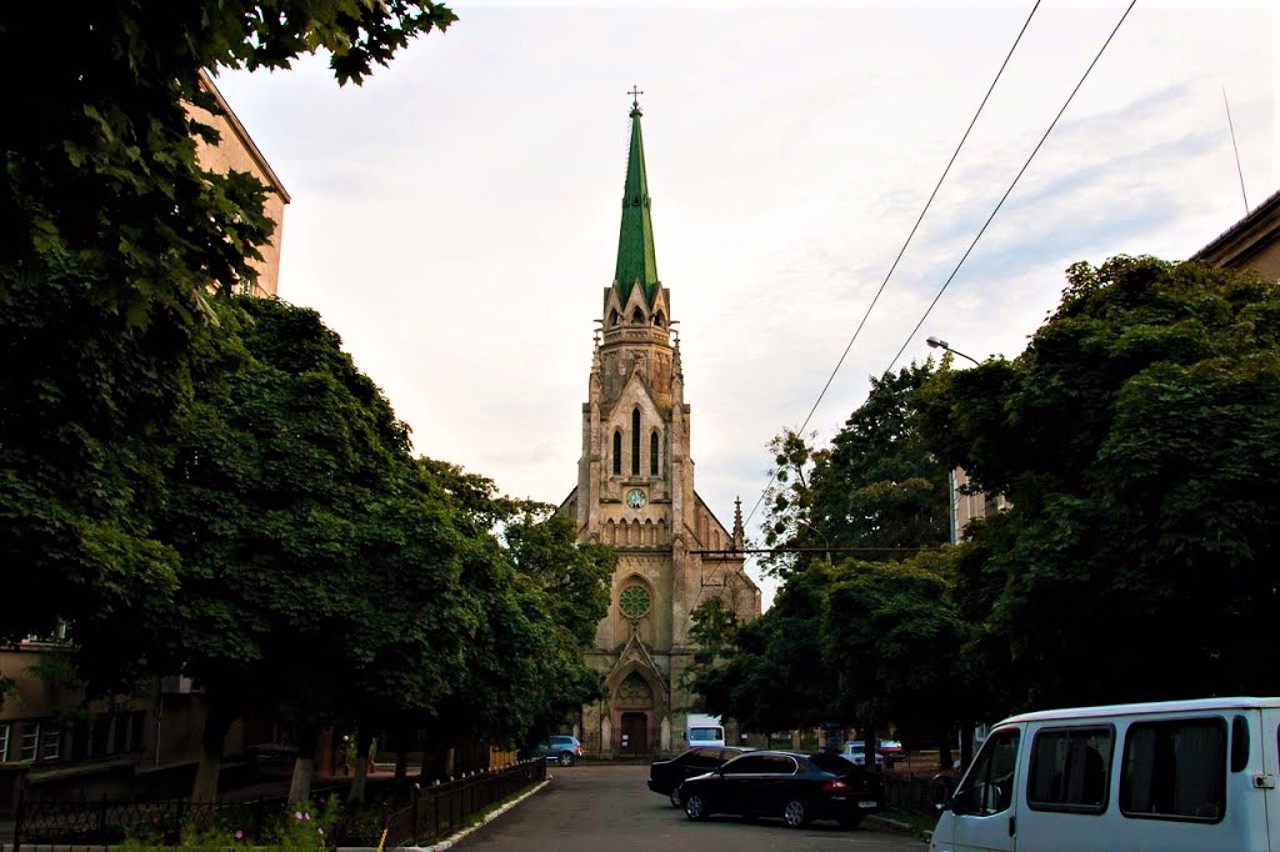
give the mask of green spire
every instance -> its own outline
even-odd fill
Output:
[[[633,108],[630,113],[631,133],[628,163],[624,194],[615,280],[621,301],[625,304],[635,283],[641,284],[647,301],[652,303],[659,281],[656,269],[656,259],[640,122],[642,113],[635,98],[640,92],[633,88]]]

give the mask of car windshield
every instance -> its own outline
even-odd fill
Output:
[[[689,738],[690,742],[721,740],[723,739],[722,729],[709,727],[703,728],[691,728],[689,731]]]

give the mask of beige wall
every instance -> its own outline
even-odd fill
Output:
[[[205,75],[203,81],[222,107],[224,115],[216,116],[192,106],[188,106],[189,113],[198,120],[215,128],[220,133],[220,143],[214,146],[197,137],[197,154],[200,164],[211,171],[225,173],[232,170],[251,173],[270,189],[264,210],[275,225],[275,229],[268,244],[260,248],[263,260],[253,262],[259,273],[255,294],[277,296],[284,208],[289,201],[289,195],[265,158],[209,78]]]

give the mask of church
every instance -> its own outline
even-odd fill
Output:
[[[679,335],[673,328],[672,293],[658,278],[651,209],[641,130],[641,111],[633,90],[629,147],[615,275],[612,284],[604,289],[600,328],[596,329],[586,400],[582,410],[582,447],[577,485],[558,510],[576,521],[579,540],[604,542],[615,550],[619,560],[612,582],[610,610],[599,626],[587,661],[603,677],[605,698],[583,708],[579,734],[588,753],[600,756],[642,756],[682,751],[686,714],[701,711],[685,682],[696,649],[688,638],[694,610],[706,600],[717,597],[743,621],[760,616],[761,591],[744,570],[743,527],[740,504],[735,509],[732,531],[726,528],[695,491],[694,464],[690,451],[691,406],[685,401]],[[728,735],[735,740],[737,732],[729,725]]]

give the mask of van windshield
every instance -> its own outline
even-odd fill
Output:
[[[694,727],[689,729],[688,735],[690,742],[723,741],[723,729],[718,727]]]

